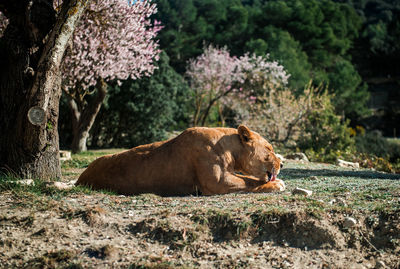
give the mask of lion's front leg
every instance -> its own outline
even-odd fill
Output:
[[[202,189],[202,193],[206,195],[223,194],[237,192],[268,192],[281,191],[285,189],[285,186],[282,180],[277,180],[266,183],[255,178],[250,176],[236,175],[227,171],[223,171],[218,167],[214,166],[212,173],[206,173],[207,170],[202,170],[201,176],[199,177],[199,181]]]

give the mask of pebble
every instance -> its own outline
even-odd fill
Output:
[[[357,223],[356,219],[355,219],[351,217],[347,217],[344,219],[343,226],[346,228],[350,228],[354,227]]]
[[[53,182],[52,186],[59,190],[68,190],[73,188],[73,185],[70,185],[66,183],[62,182]]]
[[[337,203],[342,206],[346,206],[346,203],[344,199],[340,198],[336,198],[336,203]]]
[[[308,190],[296,187],[292,192],[293,195],[297,194],[307,196],[311,196],[313,192],[310,190]]]
[[[31,186],[31,185],[33,186],[35,185],[34,181],[31,179],[26,179],[22,180],[19,180],[15,182],[22,185]]]
[[[309,161],[307,157],[304,153],[299,152],[297,153],[292,153],[285,156],[286,159],[295,160],[306,162],[310,162]]]
[[[60,159],[58,160],[62,161],[64,161],[71,160],[72,159],[71,152],[69,151],[60,150],[59,152],[60,154]]]
[[[386,266],[384,262],[382,261],[377,261],[375,267],[377,269],[381,269],[386,268]]]
[[[339,159],[337,161],[337,165],[341,167],[356,168],[358,169],[360,167],[359,164],[360,163],[353,162],[349,162]]]

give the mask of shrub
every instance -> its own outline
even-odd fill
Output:
[[[357,161],[360,162],[361,166],[368,168],[372,168],[383,171],[390,172],[394,172],[399,171],[400,157],[400,143],[396,140],[391,140],[384,137],[380,131],[375,130],[370,132],[360,132],[355,138],[357,151],[361,154],[357,157]]]
[[[284,89],[286,90],[273,91],[263,96],[258,96],[256,102],[252,103],[242,99],[238,100],[238,102],[234,102],[232,107],[235,111],[235,121],[248,125],[252,129],[267,137],[271,142],[278,143],[285,143],[297,137],[300,130],[299,127],[305,119],[311,108],[311,101],[313,92],[309,92],[304,95],[297,98],[294,95],[289,89]]]
[[[367,168],[371,168],[375,169],[379,171],[383,171],[391,173],[395,171],[391,163],[386,159],[381,157],[377,157],[369,154],[364,153],[358,154],[357,155],[354,160],[359,163],[361,167]]]
[[[308,114],[301,127],[302,131],[302,135],[298,138],[297,143],[298,147],[309,154],[310,159],[319,161],[334,162],[340,157],[347,159],[355,152],[354,139],[351,135],[351,131],[349,127],[349,120],[343,120],[340,116],[336,115],[334,107],[331,102],[332,96],[326,93],[320,95],[316,100],[312,111]]]
[[[393,142],[391,146],[391,144],[387,139],[383,137],[381,132],[374,130],[376,131],[367,132],[363,134],[356,135],[356,147],[358,152],[385,158],[389,158],[393,153],[393,156],[396,150],[394,149],[395,145]]]

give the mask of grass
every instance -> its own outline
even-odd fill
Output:
[[[100,157],[105,155],[112,154],[125,150],[123,149],[107,149],[105,150],[94,150],[83,152],[76,154],[72,154],[72,159],[70,160],[64,161],[62,164],[62,169],[67,170],[67,169],[76,168],[86,168],[91,162]]]
[[[232,234],[240,236],[242,232],[246,230],[246,222],[241,226],[234,221],[236,215],[231,212],[245,212],[248,216],[268,206],[268,211],[263,213],[275,215],[293,210],[301,210],[312,217],[318,218],[331,211],[351,214],[355,211],[366,213],[371,212],[395,212],[400,210],[400,175],[379,172],[363,169],[358,170],[341,168],[332,164],[288,162],[279,177],[285,181],[287,186],[287,192],[276,194],[254,194],[250,195],[232,194],[228,196],[216,196],[206,198],[198,197],[207,201],[205,205],[209,213],[203,213],[197,216],[197,222],[210,224],[219,222],[221,227],[225,225],[227,229],[239,231]],[[105,191],[98,192],[82,186],[75,187],[70,190],[59,190],[48,186],[44,181],[34,180],[34,185],[27,186],[15,183],[17,179],[9,175],[1,175],[0,180],[0,192],[11,192],[18,197],[29,197],[44,198],[57,201],[75,195],[94,195],[101,194],[113,197],[118,197],[116,193]],[[62,163],[63,176],[73,176],[77,178],[82,169],[95,159],[103,155],[121,151],[121,149],[90,151],[72,155],[72,160]],[[164,198],[151,194],[142,194],[131,198],[129,202],[133,209],[140,209],[150,204],[163,204]],[[203,208],[196,206],[196,197],[192,202],[180,204],[175,198],[168,204],[167,208],[171,209],[176,207],[182,211],[191,211]],[[308,197],[294,195],[290,193],[296,186],[313,191],[313,195]],[[224,197],[228,197],[239,200],[237,202],[223,203]],[[333,201],[343,199],[346,203],[334,202]],[[118,204],[108,204],[117,208]],[[30,203],[34,203],[35,199],[31,199]]]
[[[354,242],[362,241],[375,252],[374,248],[391,253],[400,248],[398,220],[400,212],[400,175],[383,173],[364,169],[357,170],[341,168],[330,164],[287,162],[279,177],[286,182],[287,190],[280,193],[236,193],[224,195],[206,196],[163,197],[152,194],[144,194],[133,196],[123,196],[107,191],[96,191],[80,186],[67,191],[56,189],[39,180],[34,180],[35,185],[27,186],[16,183],[17,178],[7,175],[0,176],[0,208],[4,209],[0,214],[0,222],[15,230],[24,226],[30,241],[41,241],[50,230],[55,239],[39,246],[48,245],[53,251],[30,252],[32,256],[23,263],[28,267],[71,268],[100,267],[113,264],[107,257],[113,255],[113,249],[104,248],[105,244],[111,244],[125,262],[123,267],[138,268],[151,268],[198,267],[198,261],[207,253],[226,247],[226,253],[232,254],[232,268],[241,262],[234,253],[240,248],[244,259],[247,248],[256,249],[257,254],[263,255],[259,248],[267,243],[275,246],[266,252],[264,259],[270,258],[270,252],[277,247],[291,247],[283,251],[297,255],[300,249],[330,249],[347,244],[352,236],[359,238]],[[63,165],[63,176],[69,180],[77,178],[85,166],[98,157],[118,150],[105,151],[94,151],[72,155],[72,161]],[[64,229],[58,234],[44,224],[56,222],[60,224],[66,223],[83,232],[76,236]],[[343,228],[343,219],[348,215],[358,220],[358,227],[352,230]],[[66,252],[56,247],[55,242],[65,240],[64,234],[71,236],[72,246],[66,247]],[[292,190],[297,187],[313,190],[313,194],[308,197],[292,194]],[[98,238],[104,240],[109,237],[120,240],[86,244]],[[151,248],[168,249],[166,253],[153,252]],[[25,252],[21,256],[16,262],[23,259]],[[228,258],[222,265],[230,263]],[[133,255],[130,251],[139,249]],[[125,240],[126,246],[119,242]],[[81,244],[77,248],[74,243]]]

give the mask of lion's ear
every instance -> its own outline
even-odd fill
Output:
[[[238,133],[242,142],[244,143],[248,143],[252,138],[252,134],[250,130],[247,126],[243,125],[240,125],[238,128]]]

